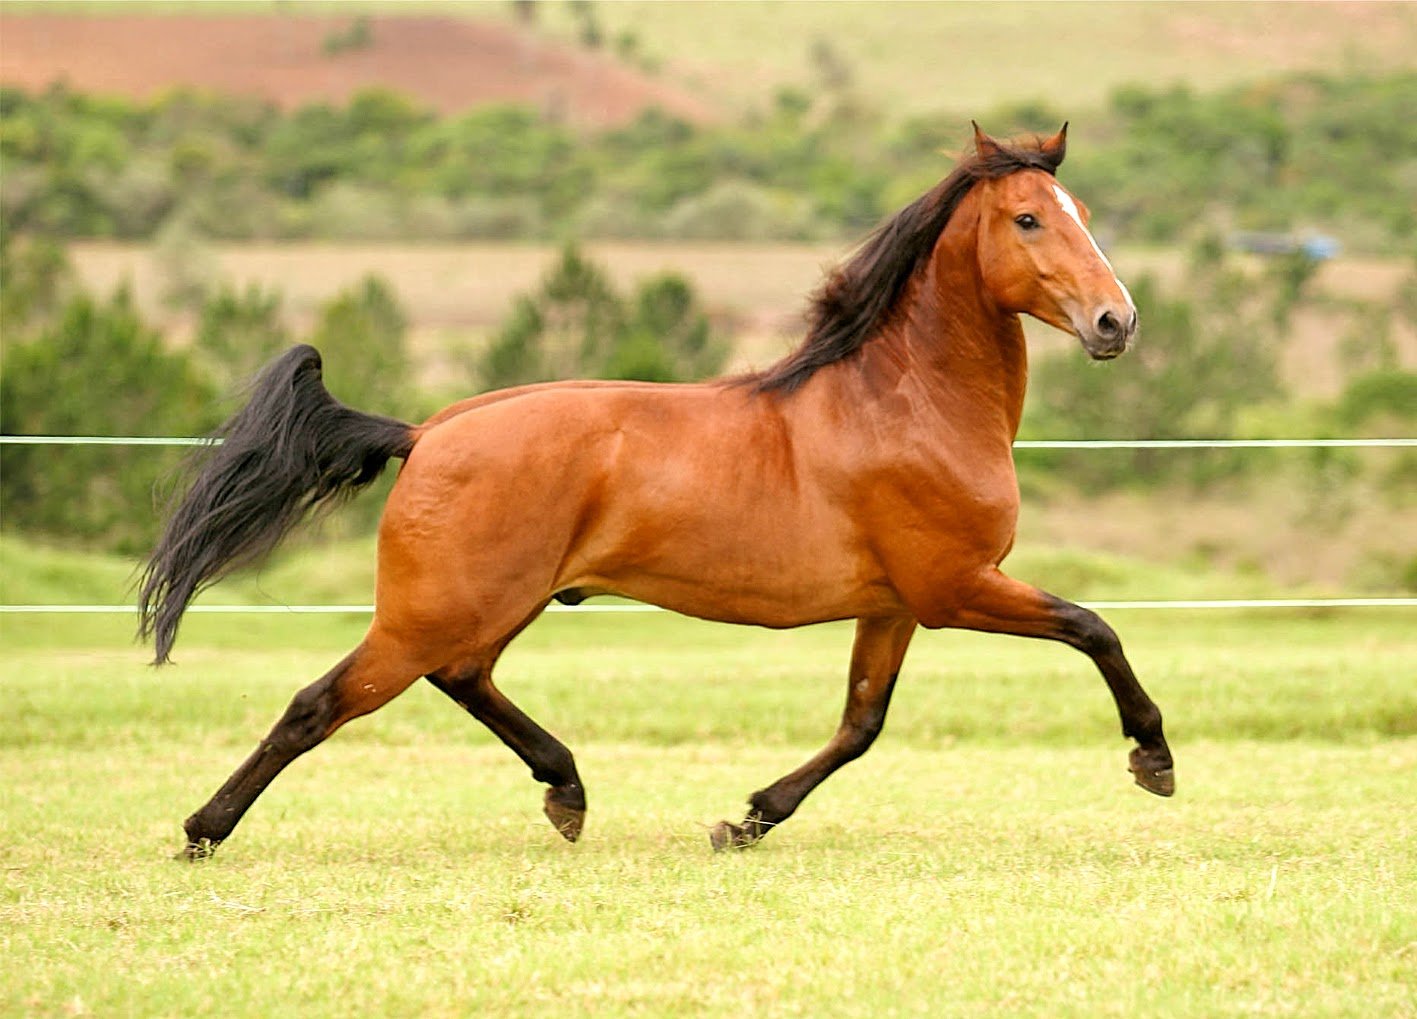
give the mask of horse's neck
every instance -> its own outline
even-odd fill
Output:
[[[976,219],[969,215],[964,222],[952,222],[926,266],[902,296],[903,305],[881,334],[863,347],[864,371],[857,376],[863,379],[895,377],[896,388],[907,387],[922,395],[934,412],[979,426],[998,423],[1011,443],[1018,430],[1027,382],[1027,354],[1023,331],[1017,315],[1000,311],[984,292],[974,245]]]

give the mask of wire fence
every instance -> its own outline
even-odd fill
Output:
[[[1016,440],[1014,449],[1283,449],[1326,448],[1417,448],[1417,438],[1328,438],[1100,440]],[[1199,610],[1404,608],[1417,607],[1417,597],[1336,597],[1324,598],[1101,600],[1080,603],[1089,608],[1103,610]],[[83,446],[199,446],[217,444],[222,440],[202,437],[158,436],[0,435],[0,445]],[[373,614],[374,605],[194,605],[187,612],[214,614]],[[138,610],[131,605],[0,604],[0,614],[133,614]],[[640,604],[581,604],[573,606],[553,604],[545,611],[572,613],[630,613],[666,611],[656,606]]]
[[[1161,600],[1103,600],[1078,602],[1084,607],[1096,610],[1188,610],[1398,608],[1417,607],[1417,597],[1352,597],[1348,598]],[[373,615],[374,605],[190,605],[184,612],[197,614],[270,615],[293,614]],[[131,605],[12,605],[0,605],[0,613],[23,614],[136,614],[137,608]],[[651,613],[669,611],[654,605],[635,603],[631,604],[608,604],[550,605],[543,611],[557,613]]]
[[[1146,440],[1015,440],[1014,449],[1262,449],[1287,448],[1394,448],[1417,447],[1417,438],[1275,438],[1271,439],[1168,439]],[[4,435],[0,435],[0,445],[59,445],[180,446],[198,446],[219,444],[221,440],[201,437],[137,436]]]

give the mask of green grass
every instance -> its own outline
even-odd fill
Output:
[[[263,733],[290,695],[359,638],[359,619],[192,617],[170,670],[147,669],[121,618],[10,617],[0,633],[0,847],[0,1015],[695,1015],[726,1010],[755,1015],[1417,1015],[1417,683],[1417,634],[1407,613],[1336,614],[1111,614],[1146,685],[1165,710],[1178,766],[1178,797],[1159,801],[1131,787],[1108,695],[1086,660],[1063,647],[957,633],[921,633],[912,647],[887,727],[876,748],[827,782],[783,829],[752,851],[714,857],[706,829],[820,746],[835,724],[851,628],[840,624],[778,634],[660,616],[544,617],[511,648],[500,671],[503,688],[575,750],[592,805],[584,841],[566,846],[539,815],[539,792],[518,760],[425,684],[348,728],[283,774],[211,862],[174,863],[180,820],[208,796]]]

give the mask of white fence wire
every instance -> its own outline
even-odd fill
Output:
[[[1417,597],[1361,598],[1345,598],[1166,600],[1107,600],[1078,602],[1084,607],[1096,610],[1187,610],[1393,608],[1417,607]],[[189,614],[354,614],[372,615],[375,606],[371,605],[193,605],[184,610]],[[0,613],[25,614],[134,614],[138,610],[132,605],[26,605],[0,605]],[[653,605],[635,603],[631,604],[608,604],[550,605],[543,611],[558,613],[643,613],[668,611]]]
[[[1417,448],[1417,438],[1280,438],[1268,439],[1059,440],[1017,440],[1014,449],[1292,449],[1315,448]],[[1103,600],[1079,603],[1088,608],[1106,610],[1196,610],[1399,608],[1417,607],[1417,597],[1337,597],[1329,598],[1120,600]],[[43,445],[199,446],[220,443],[219,439],[196,437],[152,436],[0,435],[0,445]],[[195,605],[186,609],[191,614],[373,614],[374,605]],[[0,604],[0,614],[133,614],[138,610],[132,605]],[[640,604],[582,604],[573,606],[554,604],[545,609],[549,612],[586,613],[632,613],[665,611],[656,606]]]
[[[1014,449],[1162,449],[1325,448],[1390,448],[1417,447],[1417,438],[1278,438],[1274,439],[1170,439],[1148,440],[1015,440]],[[197,446],[219,444],[219,439],[196,437],[96,436],[40,435],[0,435],[0,445],[116,445],[139,446]]]

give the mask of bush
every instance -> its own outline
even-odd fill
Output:
[[[724,346],[712,337],[708,319],[700,309],[690,284],[681,275],[663,274],[642,282],[629,303],[616,292],[604,270],[583,256],[575,245],[566,245],[560,259],[536,292],[521,296],[482,361],[481,374],[489,389],[532,382],[585,377],[601,377],[669,382],[701,378],[719,371],[726,354]]]
[[[324,378],[329,391],[344,403],[363,411],[385,414],[406,419],[414,409],[411,372],[406,343],[407,319],[391,287],[383,279],[372,275],[328,301],[309,340],[324,356]]]
[[[53,325],[42,330],[33,340],[8,347],[0,378],[0,432],[11,434],[182,435],[203,433],[215,426],[214,393],[186,354],[164,350],[159,335],[142,324],[127,293],[122,290],[105,304],[83,295],[71,299]],[[172,450],[118,446],[37,447],[0,446],[5,483],[0,488],[0,510],[9,526],[130,553],[150,548],[157,529],[152,479],[175,465],[181,454]]]
[[[49,238],[41,236],[17,236],[9,231],[0,231],[0,331],[6,339],[12,339],[39,323],[47,322],[58,310],[62,302],[74,288],[73,270],[62,247]]]
[[[1336,417],[1342,427],[1351,430],[1357,430],[1375,424],[1381,429],[1385,426],[1411,427],[1417,420],[1417,373],[1393,368],[1371,372],[1352,379],[1345,388],[1336,406]]]
[[[741,123],[696,126],[655,110],[620,128],[580,134],[527,106],[493,105],[444,118],[388,90],[363,90],[344,105],[313,103],[285,113],[253,99],[176,92],[149,103],[86,96],[58,87],[37,95],[0,88],[0,207],[9,226],[72,236],[149,236],[171,207],[199,210],[198,223],[211,236],[250,237],[313,230],[316,236],[418,236],[427,230],[410,215],[422,196],[473,205],[477,215],[455,235],[545,237],[555,226],[574,222],[618,235],[738,238],[854,235],[931,185],[948,167],[938,152],[963,148],[969,132],[961,117],[936,115],[893,122],[845,87],[823,100],[790,88]],[[1089,198],[1100,224],[1117,237],[1165,242],[1214,222],[1279,230],[1321,229],[1341,235],[1350,249],[1409,250],[1417,235],[1417,207],[1410,201],[1417,164],[1402,154],[1417,151],[1417,73],[1381,77],[1298,76],[1206,94],[1178,88],[1120,90],[1085,126],[1094,140],[1078,146],[1065,171],[1069,182]],[[995,110],[996,131],[1054,131],[1062,116],[1038,100]],[[379,215],[330,195],[366,196]]]
[[[810,235],[811,221],[807,204],[793,197],[741,180],[730,180],[715,184],[705,192],[681,200],[663,217],[663,236],[679,239],[750,241],[801,239]]]
[[[242,382],[253,377],[263,365],[287,346],[290,341],[280,315],[281,298],[278,293],[266,290],[258,284],[251,284],[241,291],[224,284],[202,304],[194,339],[194,348],[204,360],[206,369],[223,392],[234,392]]]

